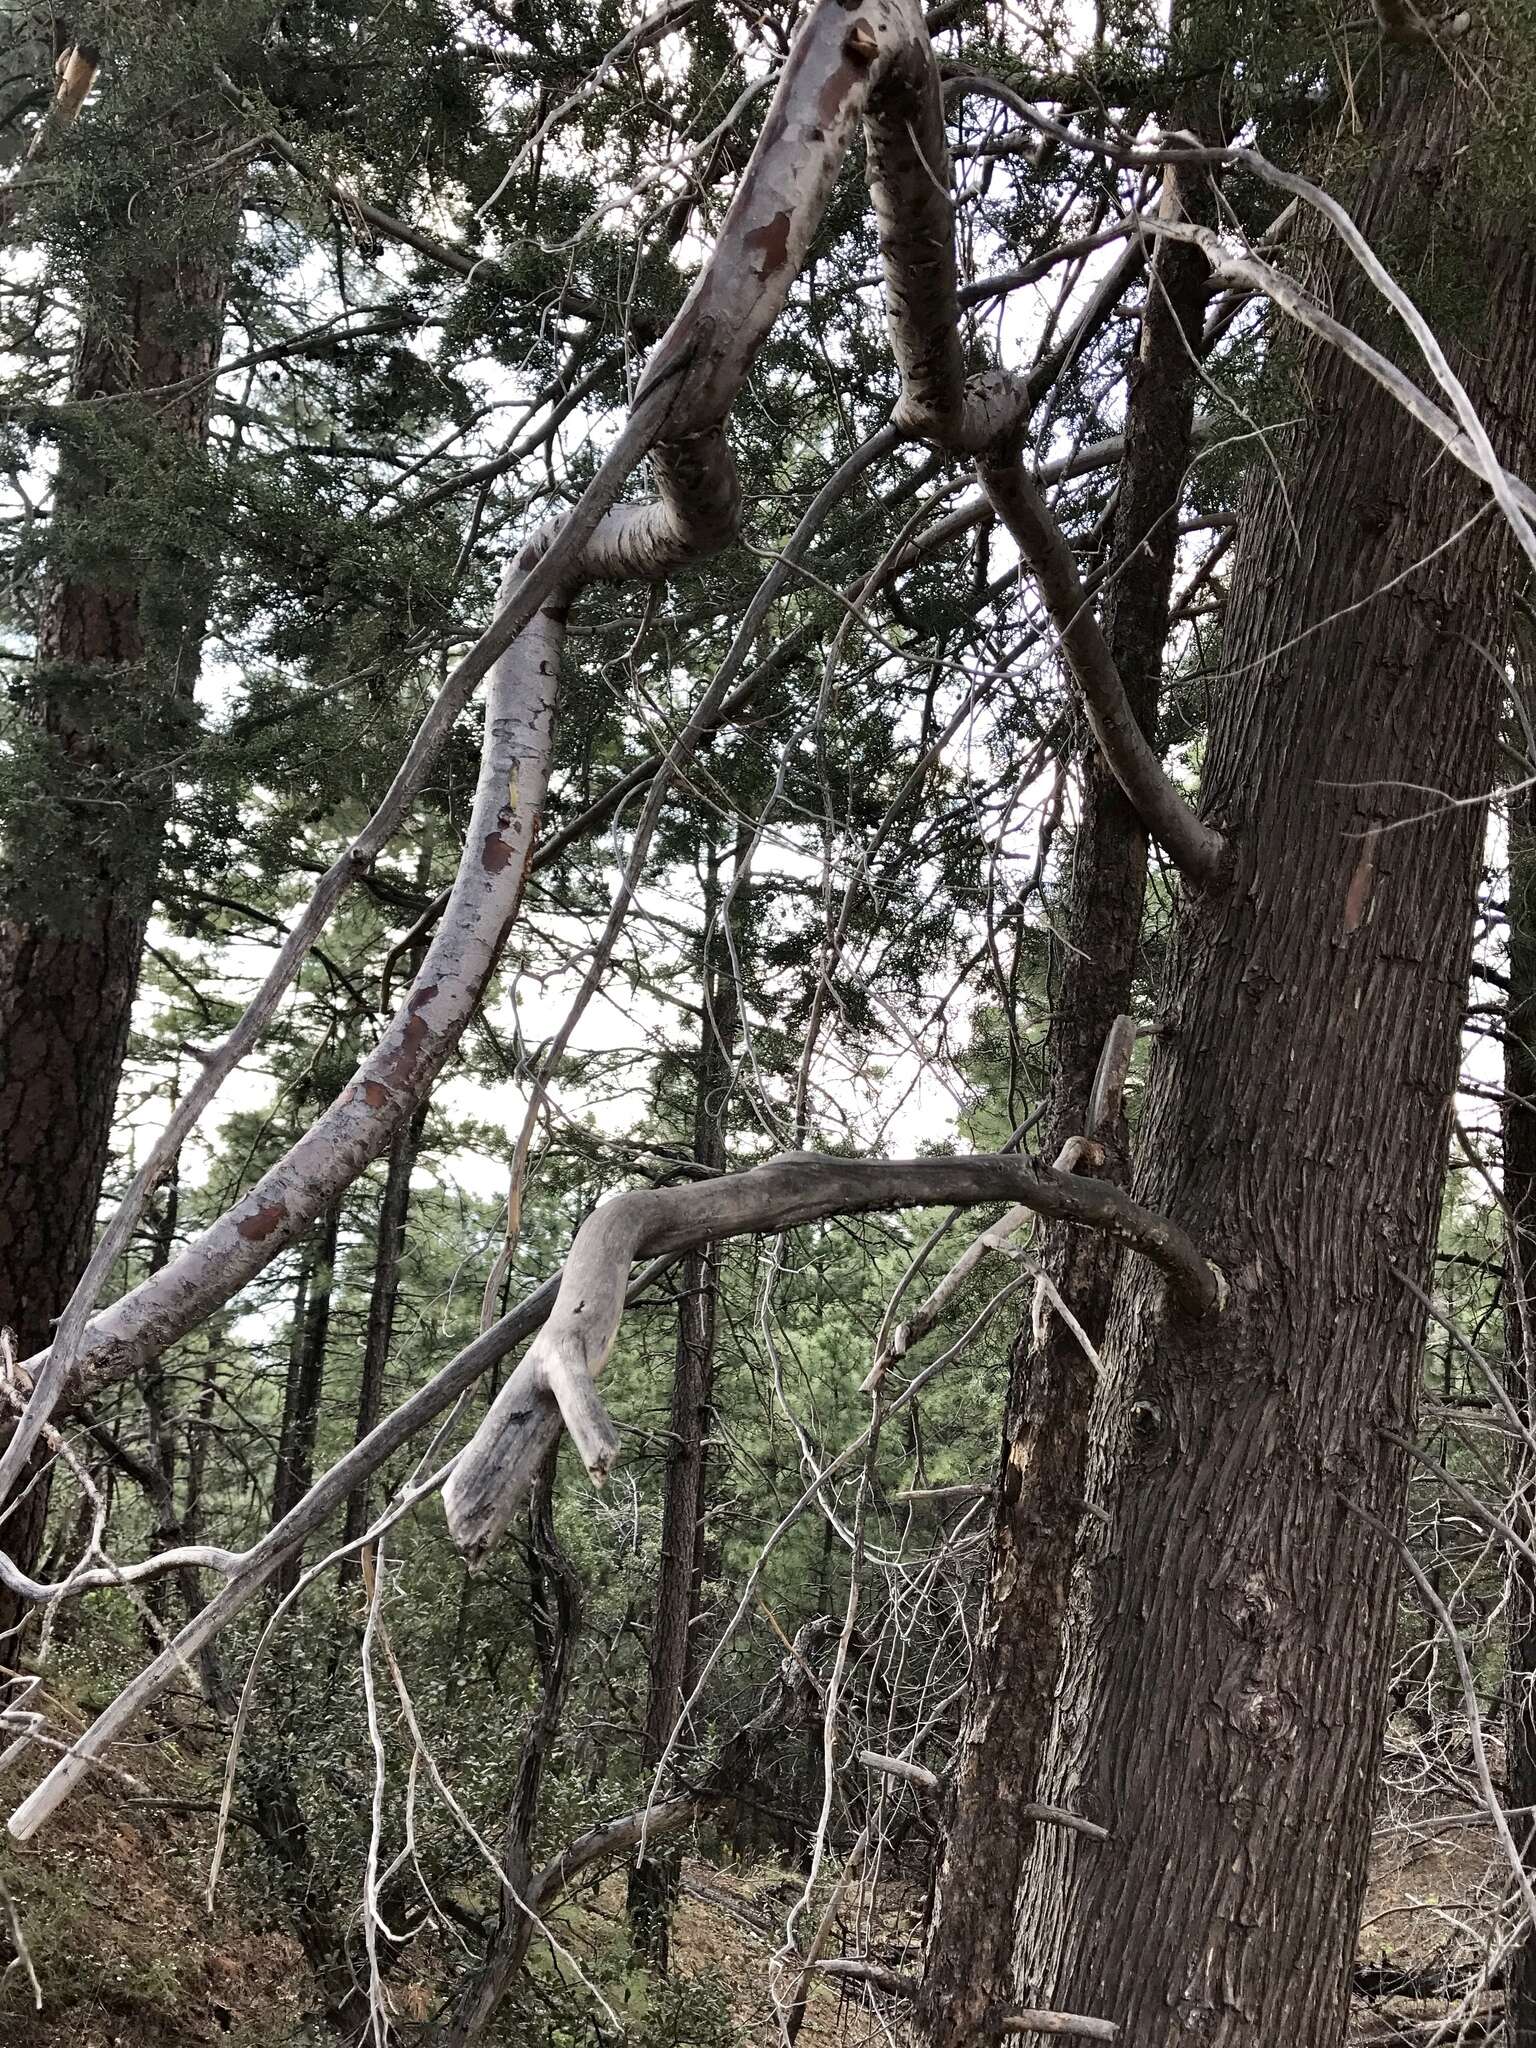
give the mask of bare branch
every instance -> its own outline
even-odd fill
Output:
[[[643,1841],[648,1842],[683,1829],[714,1801],[707,1795],[684,1794],[594,1826],[579,1834],[535,1876],[528,1891],[528,1905],[539,1912],[553,1904],[582,1871],[596,1863],[627,1855]]]
[[[781,2000],[775,1993],[783,2039],[787,2048],[793,2048],[802,2028],[807,2009],[810,1979],[830,1938],[843,1893],[862,1870],[869,1846],[870,1831],[867,1824],[856,1838],[842,1867],[833,1882],[803,1958],[789,1997]],[[775,1957],[774,1962],[790,1960],[794,1954],[792,1949]]]
[[[1000,2016],[995,2023],[997,2032],[1007,2035],[1037,2034],[1112,2042],[1120,2036],[1117,2024],[1100,2018],[1052,2010],[1021,2009]],[[867,1983],[874,1988],[911,2001],[919,1995],[917,1980],[863,1958],[830,1958],[816,1962],[817,1972],[841,1980]]]
[[[564,1420],[595,1483],[601,1483],[613,1461],[615,1437],[591,1383],[602,1370],[618,1332],[630,1266],[639,1257],[691,1249],[738,1234],[783,1231],[827,1217],[903,1206],[1015,1200],[1050,1218],[1090,1225],[1126,1242],[1163,1269],[1183,1310],[1199,1317],[1218,1310],[1224,1289],[1219,1275],[1176,1225],[1141,1208],[1118,1188],[1076,1174],[1034,1169],[1016,1154],[905,1161],[860,1161],[793,1152],[754,1169],[702,1184],[628,1192],[600,1206],[577,1233],[549,1324],[507,1382],[455,1468],[444,1495],[452,1539],[471,1563],[479,1563],[504,1533]]]
[[[1106,640],[1081,585],[1071,551],[1033,479],[1020,463],[982,467],[982,480],[997,516],[1005,523],[1035,577],[1070,668],[1084,696],[1087,717],[1107,763],[1151,835],[1162,846],[1188,882],[1209,887],[1223,872],[1227,845],[1219,833],[1203,823],[1172,782],[1131,709]]]
[[[909,1782],[930,1793],[940,1790],[942,1782],[937,1774],[909,1760],[866,1749],[859,1753],[859,1762],[867,1768],[882,1774]]]

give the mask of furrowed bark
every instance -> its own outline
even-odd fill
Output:
[[[1004,1420],[1001,1470],[986,1589],[937,1877],[914,2033],[925,2048],[958,2048],[984,2037],[986,2017],[1007,2005],[1012,1990],[1015,1906],[1039,1808],[1034,1805],[1066,1648],[1064,1634],[1082,1503],[1096,1371],[1078,1333],[1048,1307],[1014,1343]],[[1103,642],[1138,730],[1153,747],[1176,552],[1178,502],[1189,458],[1207,267],[1195,249],[1165,242],[1155,260],[1127,408]],[[1121,1094],[1135,1036],[1131,1016],[1147,875],[1148,828],[1098,748],[1086,753],[1058,986],[1052,1006],[1050,1147],[1083,1132],[1100,1147],[1108,1177],[1123,1182],[1129,1167]],[[1117,1260],[1094,1233],[1068,1229],[1053,1233],[1044,1253],[1047,1270],[1092,1347],[1103,1340]],[[1170,172],[1164,204],[1178,204],[1182,179]]]
[[[1313,413],[1284,456],[1284,476],[1257,472],[1242,530],[1201,805],[1232,847],[1232,882],[1181,906],[1144,1118],[1138,1197],[1175,1207],[1232,1278],[1229,1312],[1201,1330],[1149,1297],[1130,1261],[1122,1268],[1105,1345],[1084,1536],[1083,1610],[1043,1794],[1113,1828],[1113,1856],[1055,1833],[1037,1840],[1021,1898],[1019,1994],[1104,2013],[1142,2048],[1202,2038],[1229,2048],[1334,2048],[1344,2032],[1399,1577],[1399,1556],[1351,1506],[1397,1529],[1404,1504],[1403,1438],[1411,1438],[1423,1321],[1397,1270],[1426,1283],[1438,1210],[1484,820],[1476,796],[1491,785],[1499,692],[1475,640],[1494,634],[1511,561],[1509,533],[1485,520],[1429,563],[1423,559],[1485,502],[1448,464],[1429,464],[1391,395],[1332,347],[1306,345],[1300,368]],[[1528,391],[1536,371],[1536,272],[1523,226],[1481,216],[1456,191],[1461,109],[1448,73],[1428,70],[1389,89],[1357,218],[1373,240],[1427,248],[1454,234],[1487,292],[1463,369],[1484,418],[1500,423],[1504,460],[1530,467]],[[1335,248],[1323,250],[1324,283],[1342,319],[1365,317],[1364,282]],[[1426,781],[1463,804],[1424,802]]]
[[[1508,1391],[1528,1429],[1536,1418],[1536,799],[1528,788],[1509,797],[1509,987],[1505,1025],[1505,1085],[1502,1188],[1505,1206],[1505,1276],[1503,1289]],[[1505,1686],[1506,1804],[1524,1814],[1513,1824],[1527,1870],[1536,1876],[1536,1692],[1536,1565],[1512,1544],[1506,1550],[1507,1625]],[[1506,1962],[1506,2029],[1510,2048],[1536,2048],[1536,1941],[1527,1936]],[[1511,1495],[1523,1504],[1516,1526],[1529,1528],[1536,1488],[1536,1463],[1527,1444],[1513,1443],[1510,1450]]]
[[[1197,1319],[1216,1313],[1223,1299],[1224,1280],[1177,1225],[1140,1207],[1118,1189],[1076,1174],[1034,1168],[1019,1156],[1003,1154],[914,1161],[859,1161],[793,1152],[752,1170],[695,1186],[627,1192],[600,1206],[577,1233],[551,1319],[502,1389],[444,1486],[444,1502],[453,1541],[473,1565],[482,1561],[510,1524],[562,1425],[570,1430],[594,1483],[602,1483],[617,1454],[617,1436],[593,1385],[617,1337],[631,1265],[638,1258],[691,1249],[737,1234],[778,1232],[829,1217],[913,1205],[1024,1202],[1044,1216],[1086,1224],[1135,1248],[1160,1268],[1186,1313]]]
[[[203,190],[189,218],[220,223],[201,244],[163,207],[137,222],[136,235],[156,259],[139,275],[123,276],[115,259],[122,220],[103,221],[98,310],[81,333],[71,389],[75,401],[123,400],[126,408],[103,434],[66,437],[60,450],[53,514],[52,580],[39,621],[37,671],[27,682],[21,715],[44,742],[70,821],[49,854],[45,901],[18,845],[0,906],[0,1319],[22,1358],[44,1346],[88,1259],[171,794],[170,766],[199,671],[207,581],[194,556],[166,542],[113,559],[102,542],[105,507],[131,487],[131,462],[181,463],[206,440],[209,390],[201,386],[151,410],[134,404],[135,394],[205,372],[217,359],[235,224],[233,206]],[[0,1528],[11,1554],[26,1567],[39,1556],[47,1504],[46,1456],[24,1444],[12,1463],[20,1481],[0,1496],[25,1495]],[[54,119],[73,119],[68,80],[87,80],[75,49],[61,74]],[[0,1637],[20,1616],[0,1590]]]

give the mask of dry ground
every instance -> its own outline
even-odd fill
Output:
[[[314,2037],[303,2020],[315,2007],[314,1987],[293,1939],[252,1923],[225,1894],[215,1918],[203,1906],[218,1761],[190,1729],[183,1737],[164,1737],[131,1760],[140,1791],[109,1780],[74,1800],[35,1846],[0,1848],[0,1873],[23,1925],[44,1998],[40,2013],[1,1924],[0,2041],[8,2048],[293,2048]],[[1479,1939],[1501,1868],[1490,1829],[1435,1824],[1470,1803],[1453,1789],[1388,1798],[1359,1954],[1367,1967],[1445,1974],[1483,1961]],[[798,1883],[789,1872],[769,1866],[718,1868],[691,1861],[685,1870],[691,1889],[678,1910],[674,1955],[680,1975],[707,1978],[726,1989],[738,2041],[767,2044],[774,2039],[766,1987],[768,1956]],[[1443,1999],[1381,1997],[1358,2005],[1354,2035],[1361,2048],[1428,2040],[1449,2009]],[[816,1991],[801,2039],[806,2048],[863,2048],[888,2038],[871,2016],[825,1984]],[[561,1925],[577,1949],[592,1931],[611,1933],[623,1911],[623,1876],[614,1875]],[[406,2037],[433,2011],[440,1985],[407,1981],[394,1986]],[[875,1935],[885,1957],[900,1959],[900,1929],[888,1922]],[[1476,2029],[1446,2039],[1481,2040]],[[865,1938],[849,1926],[845,1946]]]

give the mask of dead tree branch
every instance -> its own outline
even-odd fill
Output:
[[[1131,709],[1110,649],[1080,582],[1072,553],[1040,490],[1022,464],[982,465],[983,481],[996,515],[1003,521],[1034,576],[1073,675],[1083,695],[1088,721],[1107,763],[1152,836],[1162,845],[1188,883],[1209,886],[1223,873],[1226,848],[1222,835],[1201,821],[1173,783]]]
[[[1188,1314],[1203,1316],[1220,1307],[1222,1277],[1175,1224],[1140,1207],[1118,1188],[1080,1175],[1034,1168],[1018,1155],[882,1162],[792,1152],[761,1167],[703,1184],[628,1192],[600,1206],[576,1236],[549,1323],[501,1391],[457,1465],[443,1495],[453,1541],[470,1562],[479,1563],[505,1532],[563,1421],[595,1483],[601,1483],[617,1456],[617,1435],[594,1386],[618,1333],[631,1264],[638,1258],[696,1248],[722,1238],[760,1232],[776,1233],[833,1216],[911,1205],[1018,1202],[1052,1219],[1090,1225],[1130,1245],[1165,1271],[1176,1300]]]

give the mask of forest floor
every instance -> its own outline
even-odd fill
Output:
[[[1384,1839],[1378,1849],[1361,1932],[1357,1970],[1370,1995],[1357,1997],[1351,2039],[1363,2048],[1430,2040],[1446,2020],[1463,2012],[1463,1998],[1444,1995],[1461,1981],[1475,1977],[1486,1959],[1480,1937],[1488,1927],[1491,1888],[1502,1865],[1491,1826],[1461,1827],[1438,1836],[1411,1827],[1403,1839]],[[1448,2042],[1482,2040],[1477,2019],[1497,2013],[1498,2003],[1474,1992],[1465,2002],[1466,2032],[1453,2027],[1443,2038]]]
[[[138,1787],[104,1778],[67,1805],[37,1844],[0,1848],[0,1876],[22,1927],[42,1993],[41,2010],[9,1940],[0,1929],[0,2041],[8,2048],[286,2048],[323,2039],[305,2020],[317,2007],[316,1989],[297,1944],[231,1879],[213,1916],[203,1901],[218,1791],[209,1749],[190,1732],[149,1743],[130,1762]],[[1409,1996],[1481,1963],[1470,1930],[1485,1927],[1500,1868],[1491,1829],[1438,1821],[1471,1803],[1442,1792],[1388,1798],[1359,1949],[1376,1996],[1358,2001],[1352,2038],[1363,2048],[1427,2040],[1452,2008],[1443,1997]],[[675,1927],[674,1970],[728,2002],[735,2040],[766,2045],[775,2039],[767,1993],[767,1964],[799,1882],[781,1867],[688,1863]],[[855,2048],[887,2038],[872,2016],[824,1982],[815,1989],[800,2040],[807,2048]],[[585,1925],[610,1937],[623,1911],[623,1877],[615,1873],[561,1932],[579,1948]],[[391,1982],[405,2037],[434,2010],[442,1986],[403,1978]],[[893,1927],[880,1945],[890,1955]]]

